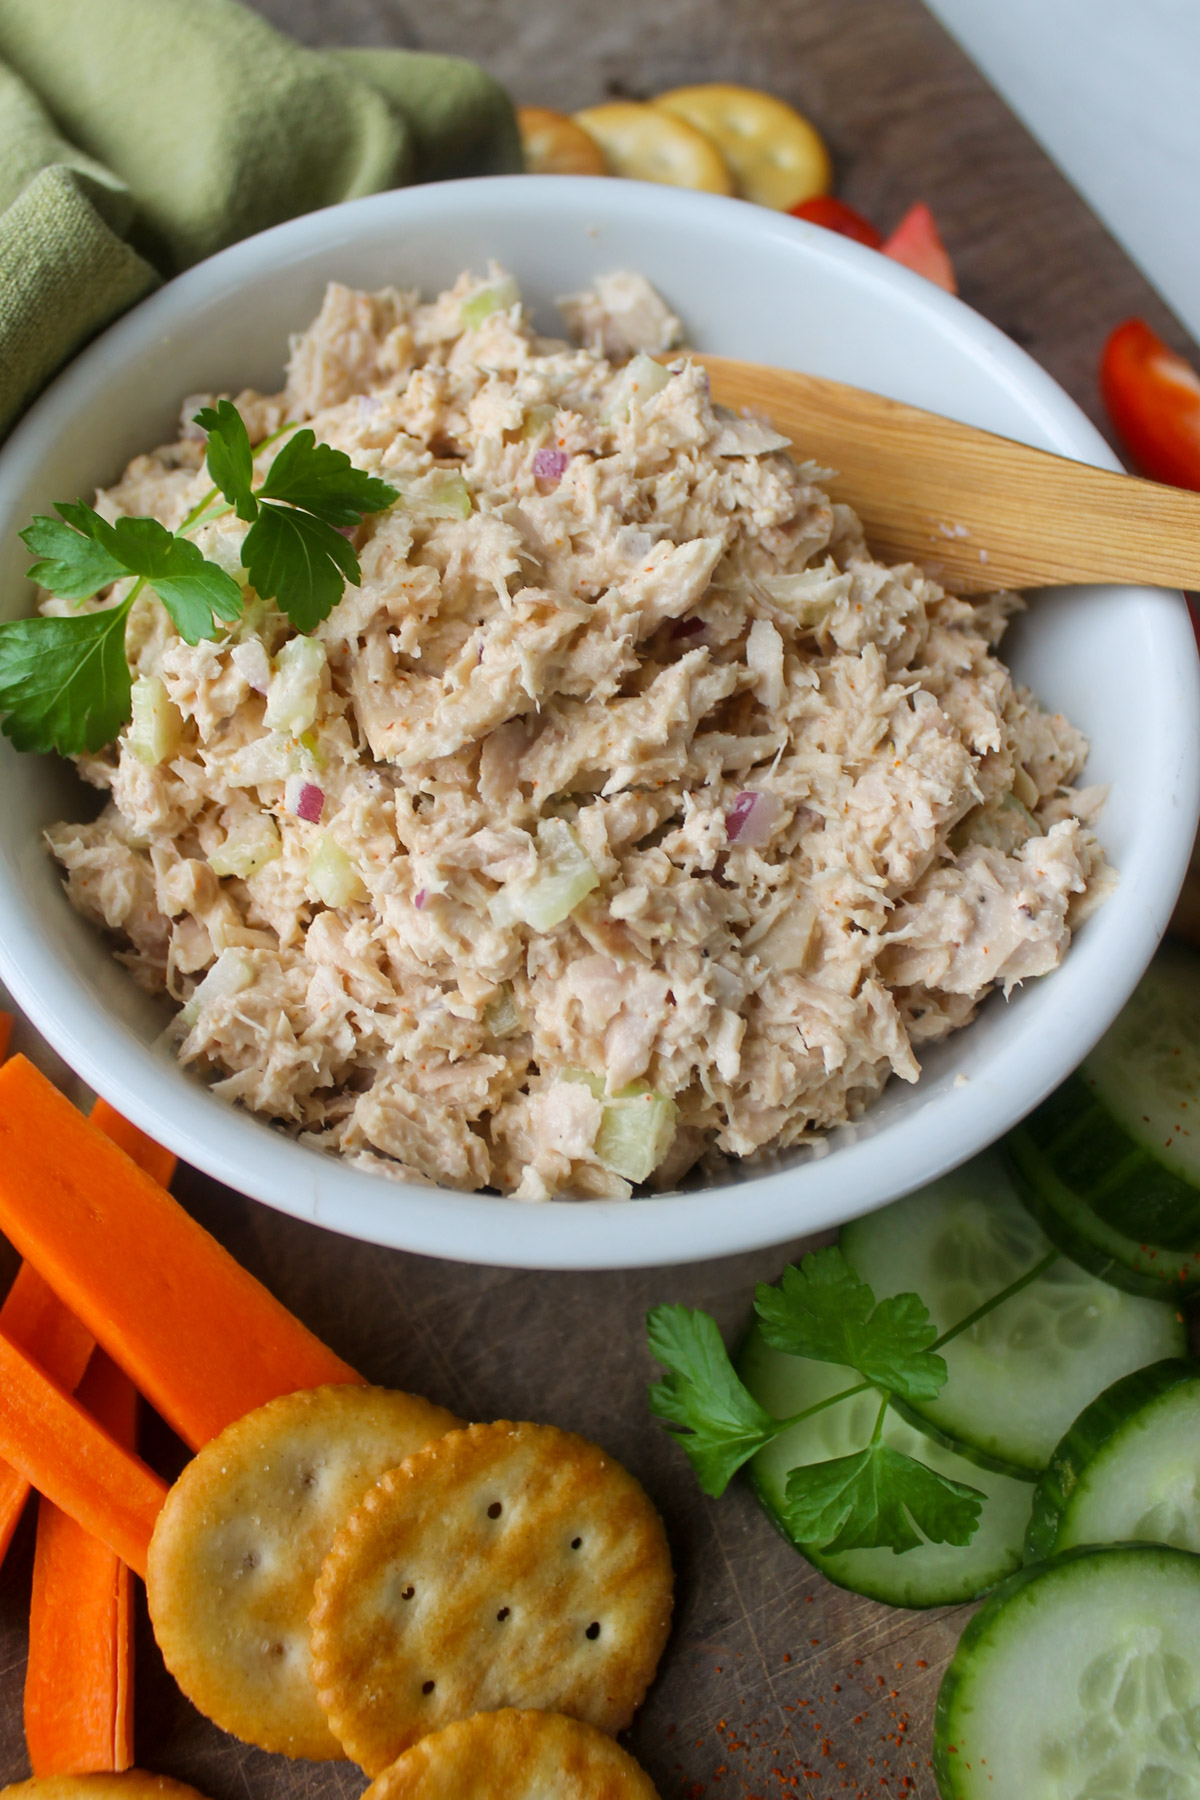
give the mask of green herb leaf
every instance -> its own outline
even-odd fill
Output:
[[[358,586],[360,575],[358,559],[351,545],[332,526],[302,510],[265,503],[242,545],[242,558],[255,591],[263,598],[274,598],[300,632],[309,632],[327,616],[342,595],[346,579]]]
[[[737,1469],[777,1434],[780,1424],[755,1401],[737,1377],[714,1320],[706,1312],[663,1304],[647,1314],[647,1329],[651,1352],[669,1371],[666,1380],[649,1388],[650,1412],[680,1434],[678,1440],[691,1462],[704,1492],[715,1497],[721,1494]]]
[[[92,508],[79,502],[56,504],[60,519],[39,515],[20,535],[29,550],[37,559],[28,570],[29,577],[60,598],[86,599],[127,573],[123,565],[96,540],[92,523],[100,518]]]
[[[969,1543],[977,1527],[984,1495],[877,1441],[855,1454],[793,1468],[786,1482],[785,1520],[798,1542],[831,1552],[888,1546],[897,1554],[919,1547],[923,1540],[963,1546]]]
[[[758,1284],[755,1305],[767,1343],[785,1352],[855,1368],[869,1381],[907,1400],[933,1399],[948,1378],[944,1358],[928,1350],[938,1334],[926,1307],[916,1294],[900,1294],[875,1304],[873,1292],[853,1271],[836,1245],[807,1254],[799,1267],[789,1265],[777,1287]]]
[[[111,526],[98,518],[94,533],[101,544],[128,572],[142,577],[153,586],[186,642],[194,644],[217,635],[216,619],[231,623],[241,616],[243,597],[238,583],[219,566],[206,560],[197,546],[186,539],[175,536],[153,518],[122,518]]]
[[[74,618],[35,617],[0,624],[0,710],[4,715],[2,729],[20,751],[44,752],[54,749],[68,755],[97,750],[114,739],[131,715],[131,677],[123,646],[129,601],[116,607]]]
[[[235,509],[238,517],[250,523],[257,517],[258,507],[252,492],[253,470],[253,453],[246,427],[236,407],[228,399],[220,399],[215,408],[205,407],[194,416],[194,421],[208,433],[206,463],[214,484]]]
[[[291,437],[275,459],[264,483],[256,490],[262,498],[283,501],[306,512],[334,528],[357,526],[364,514],[382,511],[398,499],[398,491],[382,480],[354,467],[346,453],[316,440],[312,429],[304,428]]]

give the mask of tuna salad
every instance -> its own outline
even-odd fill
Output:
[[[617,1197],[811,1140],[862,1113],[892,1076],[917,1081],[922,1049],[968,1023],[986,996],[1054,969],[1109,876],[1091,827],[1103,793],[1076,786],[1088,749],[1078,730],[1015,683],[995,650],[1017,597],[954,598],[918,568],[873,561],[856,517],[822,491],[824,475],[764,422],[717,409],[697,362],[653,360],[679,342],[679,322],[642,278],[617,273],[562,305],[575,344],[537,335],[511,278],[493,267],[423,304],[416,292],[328,289],[319,317],[292,344],[284,392],[235,394],[262,475],[300,425],[400,494],[351,532],[362,575],[309,636],[249,590],[238,624],[192,646],[149,593],[134,600],[125,647],[136,679],[134,724],[78,768],[108,799],[94,822],[57,824],[47,835],[75,908],[117,937],[117,954],[141,985],[175,1002],[171,1046],[219,1094],[369,1171],[527,1199]],[[149,514],[174,531],[209,489],[197,395],[185,401],[180,441],[137,458],[95,505],[106,519]],[[203,554],[239,578],[246,525],[227,507],[193,532]],[[111,606],[130,589],[120,582],[87,605]]]

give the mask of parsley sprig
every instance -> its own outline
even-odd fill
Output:
[[[225,399],[195,415],[208,434],[206,461],[214,486],[173,534],[153,518],[121,518],[112,524],[83,501],[55,503],[56,517],[41,515],[20,535],[35,559],[27,573],[57,598],[80,602],[131,576],[134,584],[116,605],[80,616],[34,617],[0,624],[0,726],[19,750],[74,754],[96,750],[113,740],[131,716],[131,677],[124,649],[126,624],[135,599],[149,587],[167,610],[181,636],[192,646],[242,618],[244,587],[226,570],[207,558],[186,534],[232,510],[249,526],[240,555],[250,585],[261,599],[274,601],[300,633],[311,632],[332,610],[348,581],[357,586],[362,578],[357,555],[345,532],[398,499],[397,489],[353,466],[347,454],[317,441],[311,428],[295,429],[257,488],[253,483],[254,450],[238,409]]]
[[[785,1419],[769,1414],[741,1383],[710,1314],[677,1305],[657,1306],[646,1319],[650,1349],[668,1374],[649,1389],[650,1411],[677,1437],[706,1493],[719,1497],[742,1464],[781,1433],[821,1411],[875,1388],[881,1403],[869,1443],[859,1452],[795,1467],[788,1474],[785,1491],[786,1522],[796,1540],[828,1552],[887,1546],[898,1554],[929,1541],[963,1546],[972,1541],[985,1495],[884,1443],[882,1433],[891,1401],[935,1398],[948,1377],[939,1349],[1042,1274],[1057,1255],[1055,1251],[939,1337],[926,1305],[913,1293],[879,1300],[832,1245],[787,1268],[778,1286],[758,1285],[754,1305],[763,1337],[776,1350],[853,1369],[863,1378]]]

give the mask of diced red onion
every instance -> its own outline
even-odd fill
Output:
[[[324,791],[318,786],[299,775],[288,776],[285,786],[285,808],[288,813],[307,822],[317,823],[321,819],[325,798]]]
[[[693,616],[675,620],[672,627],[671,635],[672,639],[685,639],[702,633],[706,628],[704,619]]]
[[[748,847],[761,847],[768,842],[774,825],[783,811],[777,796],[768,791],[746,790],[737,795],[725,819],[727,839]]]
[[[427,897],[426,890],[421,889],[414,895],[413,904],[415,909],[420,910],[424,908]]]
[[[537,451],[533,459],[533,473],[536,478],[557,484],[561,479],[569,463],[568,453],[558,449],[542,448]]]

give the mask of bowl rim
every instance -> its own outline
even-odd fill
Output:
[[[106,1026],[102,1009],[27,926],[21,897],[0,865],[0,975],[33,1024],[76,1072],[135,1123],[202,1172],[282,1212],[365,1241],[454,1260],[523,1268],[606,1269],[682,1263],[784,1243],[878,1207],[951,1169],[1011,1127],[1066,1076],[1063,1059],[1034,1044],[1008,1091],[933,1097],[921,1111],[838,1148],[836,1154],[710,1188],[630,1202],[559,1200],[536,1204],[391,1181],[320,1156],[217,1099],[161,1052]],[[293,219],[231,246],[175,278],[114,323],[63,370],[0,448],[0,497],[11,473],[40,457],[148,337],[183,326],[196,309],[254,275],[323,246],[330,252],[397,224],[417,225],[486,200],[509,215],[537,217],[549,189],[596,212],[648,220],[693,215],[697,231],[784,237],[813,259],[853,268],[856,277],[934,315],[941,330],[1017,393],[1049,446],[1101,467],[1121,467],[1102,437],[1066,392],[1019,347],[963,303],[877,253],[814,226],[734,200],[631,182],[597,183],[593,177],[509,176],[470,179],[377,194]],[[1107,992],[1086,1002],[1070,956],[1054,976],[1067,1018],[1086,1012],[1090,1047],[1124,1004],[1158,943],[1187,864],[1192,838],[1181,835],[1162,852],[1159,890],[1128,911],[1127,930],[1106,970]],[[1173,700],[1193,727],[1183,735],[1170,800],[1175,823],[1200,811],[1200,678],[1187,611],[1162,593],[1154,616],[1177,679]]]

